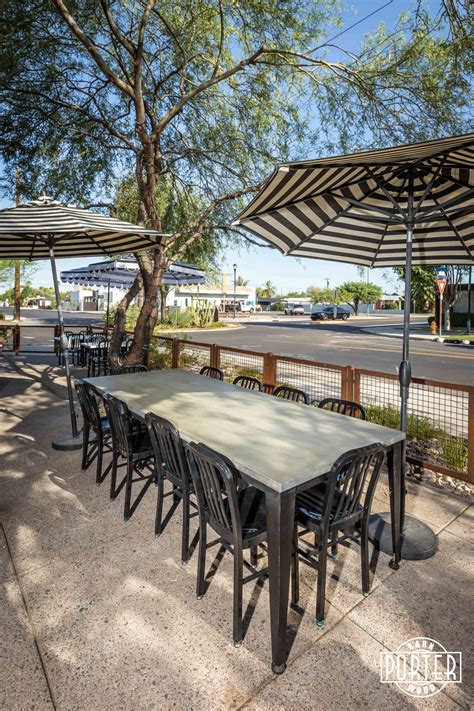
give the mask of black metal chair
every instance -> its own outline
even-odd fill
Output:
[[[256,378],[250,376],[240,375],[234,379],[233,384],[247,389],[254,390],[263,391],[263,384]]]
[[[110,496],[114,500],[125,486],[124,520],[129,521],[150,485],[156,480],[154,454],[147,428],[135,419],[130,412],[126,403],[106,392],[104,396],[104,403],[110,425],[112,437],[112,468]],[[131,501],[132,487],[135,482],[140,482],[143,484],[132,505]],[[117,485],[117,472],[119,467],[126,467],[126,473],[121,482]]]
[[[218,368],[209,366],[204,366],[200,371],[200,375],[211,378],[223,381],[224,379],[224,374],[222,370]]]
[[[108,358],[109,342],[106,340],[102,340],[93,348],[89,357],[88,368],[88,377],[93,377],[102,375],[107,375],[109,369],[108,364]]]
[[[113,375],[128,374],[139,372],[148,372],[149,369],[145,365],[141,364],[132,364],[128,365],[124,365],[114,370]]]
[[[75,386],[83,417],[83,441],[81,470],[86,471],[96,458],[97,462],[96,467],[96,484],[102,483],[111,469],[112,462],[102,471],[104,453],[112,451],[112,444],[110,426],[107,418],[101,415],[99,408],[99,397],[92,385],[78,380]]]
[[[173,506],[170,513],[174,513],[175,506],[181,500],[183,504],[183,518],[181,556],[183,566],[187,563],[190,557],[189,536],[190,518],[197,515],[197,512],[190,513],[190,507],[195,505],[190,496],[193,490],[190,472],[182,441],[178,431],[171,422],[152,413],[147,413],[146,420],[151,442],[154,450],[157,476],[157,484],[158,490],[155,523],[155,535],[160,536],[163,531],[163,508],[164,498],[173,495]],[[172,492],[164,493],[164,482],[166,478],[173,486]]]
[[[305,404],[309,404],[309,399],[306,393],[299,389],[288,386],[283,385],[278,387],[274,389],[273,394],[274,396],[288,400]]]
[[[199,531],[199,550],[196,595],[201,600],[206,591],[205,582],[206,554],[207,548],[218,543],[234,555],[233,635],[234,644],[239,647],[243,638],[242,599],[243,584],[266,575],[267,569],[256,570],[257,546],[264,542],[267,536],[264,494],[251,485],[237,492],[236,481],[237,474],[231,463],[221,455],[202,444],[193,443],[185,446],[198,504],[200,526]],[[220,537],[208,545],[207,540],[207,528],[208,524]],[[251,564],[243,559],[244,550],[251,550]],[[243,577],[243,566],[251,571],[250,575]]]
[[[360,404],[349,400],[345,400],[337,398],[326,398],[318,402],[315,400],[310,404],[322,409],[329,410],[337,413],[367,421],[368,419],[368,415],[366,409]]]
[[[338,458],[323,482],[297,495],[295,511],[295,544],[301,557],[318,571],[316,611],[316,625],[323,627],[325,620],[325,594],[328,548],[333,547],[347,538],[354,538],[359,530],[361,550],[362,587],[365,597],[369,594],[368,520],[376,485],[384,458],[385,450],[379,443],[365,447],[351,450]],[[292,604],[298,604],[298,556],[296,556],[292,592]],[[310,531],[315,534],[316,540],[314,547],[298,538],[298,525],[304,528],[302,535]],[[369,482],[363,503],[361,503],[364,487]]]

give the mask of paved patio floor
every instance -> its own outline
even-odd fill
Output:
[[[271,674],[268,587],[244,586],[250,622],[243,645],[237,649],[232,645],[232,566],[228,553],[220,563],[203,600],[195,599],[196,555],[185,568],[179,562],[181,514],[179,508],[159,540],[153,536],[155,491],[152,486],[129,523],[122,522],[122,499],[110,502],[107,482],[97,488],[93,471],[80,472],[80,452],[66,454],[54,451],[50,445],[52,435],[68,428],[68,410],[62,395],[65,387],[59,372],[45,364],[0,358],[0,708],[5,709],[281,709],[455,709],[472,707],[474,680],[472,673],[472,599],[473,507],[468,499],[414,483],[409,485],[408,510],[431,525],[439,535],[439,550],[431,560],[403,563],[398,573],[388,568],[388,556],[378,556],[371,595],[366,600],[361,594],[358,548],[354,543],[329,564],[327,625],[321,632],[314,626],[315,572],[302,566],[301,611],[290,611],[292,644],[286,673],[279,677]],[[437,639],[447,650],[463,652],[463,681],[425,700],[407,696],[395,686],[379,683],[380,652],[396,649],[404,641],[417,635]],[[376,509],[387,510],[388,486],[382,479],[377,490]]]

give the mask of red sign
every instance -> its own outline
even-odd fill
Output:
[[[445,279],[438,279],[437,281],[437,285],[439,292],[441,295],[443,294],[447,283]]]

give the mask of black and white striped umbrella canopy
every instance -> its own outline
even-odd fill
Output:
[[[25,259],[36,260],[50,258],[49,245],[53,244],[55,257],[60,258],[118,254],[132,252],[138,252],[158,246],[163,236],[159,232],[135,225],[104,215],[56,201],[45,195],[29,203],[0,211],[0,259]]]
[[[135,260],[106,260],[102,262],[91,263],[87,266],[72,270],[62,271],[60,275],[61,281],[65,283],[97,287],[107,287],[125,289],[129,289],[132,285],[138,272],[139,267]],[[200,284],[205,284],[205,273],[197,267],[179,262],[174,262],[165,270],[162,282],[164,286],[174,286]]]
[[[353,263],[371,267],[386,267],[403,265],[405,261],[409,204],[411,199],[414,231],[412,265],[467,264],[474,261],[474,133],[455,137],[379,150],[281,165],[276,169],[260,192],[233,223],[242,227],[278,248],[285,255]]]

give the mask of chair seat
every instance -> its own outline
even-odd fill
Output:
[[[266,520],[265,497],[264,493],[251,486],[247,486],[246,488],[239,491],[237,497],[241,517],[242,533],[243,539],[252,538],[266,532]]]
[[[324,508],[326,489],[326,484],[322,483],[311,488],[297,495],[295,507],[295,513],[298,523],[310,529],[319,527],[325,512]],[[334,519],[340,500],[340,495],[336,489],[330,516],[330,522]],[[359,505],[356,510],[362,511],[362,507]]]

